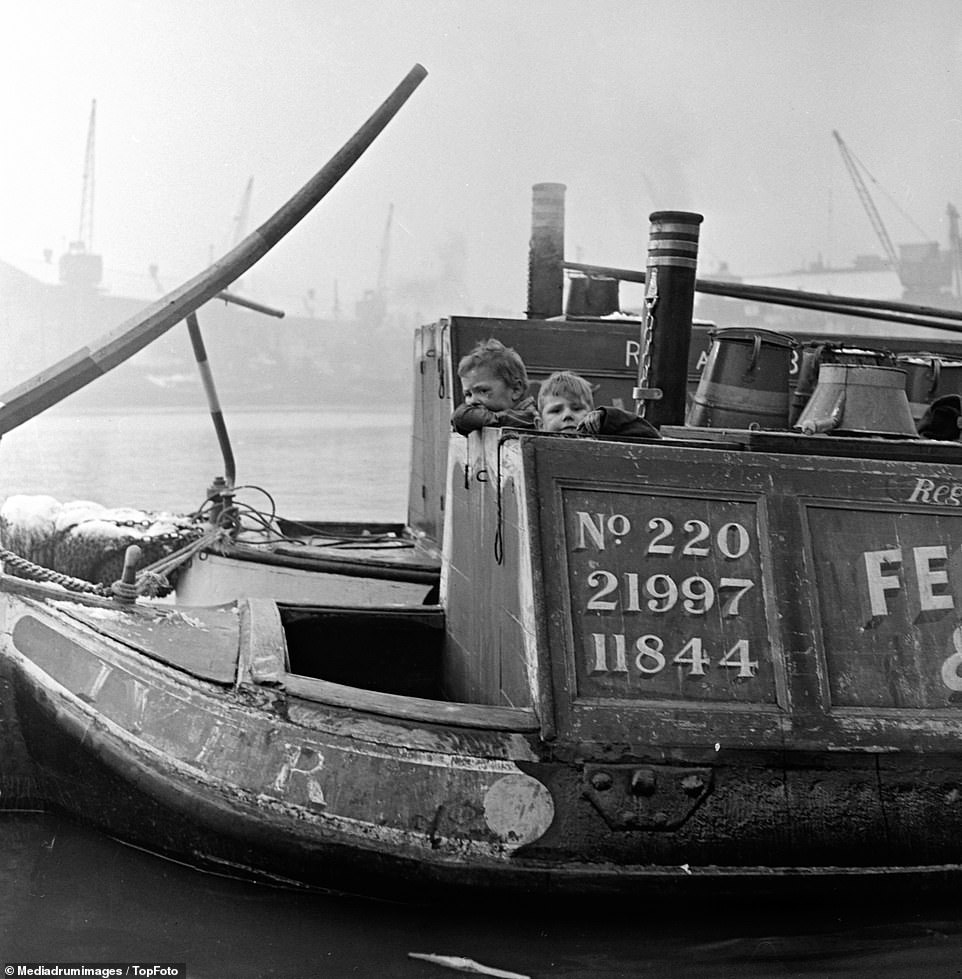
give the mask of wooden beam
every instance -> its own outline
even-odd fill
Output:
[[[258,228],[207,269],[105,335],[0,396],[0,436],[20,425],[130,358],[232,283],[250,268],[308,214],[345,174],[399,110],[427,74],[422,65],[415,65],[391,94],[334,156],[298,191]]]
[[[868,300],[859,298],[708,279],[696,279],[695,291],[729,298],[796,307],[851,316],[881,320],[954,332],[962,332],[962,311],[920,305],[890,300]],[[646,277],[643,271],[565,261],[563,268],[587,274],[610,277],[629,282],[645,283]]]

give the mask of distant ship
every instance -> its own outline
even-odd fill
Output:
[[[308,291],[295,315],[285,308],[282,319],[272,319],[240,306],[212,300],[197,312],[210,366],[224,408],[276,405],[315,407],[337,404],[407,404],[412,390],[412,358],[397,359],[397,345],[424,319],[436,315],[434,306],[447,307],[461,290],[463,250],[447,249],[446,266],[435,281],[406,282],[396,288],[389,304],[386,272],[394,205],[388,211],[375,285],[342,314],[335,299],[330,316],[314,315],[315,295]],[[54,266],[52,252],[34,275],[0,259],[0,333],[4,344],[0,360],[0,390],[7,390],[107,333],[150,304],[162,293],[155,266],[132,291],[140,296],[120,295],[104,284],[104,261],[93,247],[94,147],[96,101],[92,102],[88,131],[78,234]],[[125,364],[69,399],[68,406],[78,408],[205,406],[204,392],[186,328],[176,327]],[[234,244],[245,234],[253,180],[248,181],[234,224]],[[107,277],[116,280],[125,278],[116,271]],[[262,303],[278,306],[267,298],[258,297]]]
[[[358,303],[351,319],[294,315],[272,320],[245,308],[213,300],[199,311],[199,319],[216,385],[225,407],[280,405],[321,406],[339,403],[384,404],[409,399],[412,382],[409,362],[398,363],[396,348],[399,331],[409,332],[409,322],[398,323],[401,314],[390,315],[372,290]],[[0,330],[4,348],[0,363],[0,384],[4,391],[87,344],[149,305],[150,300],[116,295],[103,289],[91,273],[95,256],[76,249],[64,255],[59,282],[46,282],[0,260]],[[174,329],[97,383],[71,397],[69,404],[77,407],[156,406],[204,406],[204,394],[186,329]]]

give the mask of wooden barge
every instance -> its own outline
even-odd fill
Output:
[[[844,886],[871,898],[911,883],[955,886],[962,868],[962,562],[962,445],[904,433],[689,426],[685,421],[697,224],[689,214],[654,214],[649,264],[660,285],[643,324],[576,320],[493,321],[453,318],[419,332],[411,527],[443,542],[439,603],[403,605],[292,603],[255,595],[210,608],[124,604],[3,576],[0,580],[0,806],[54,806],[129,842],[207,869],[276,882],[409,898],[450,893],[600,899],[824,894]],[[488,429],[465,438],[448,433],[460,353],[489,334],[514,344],[538,375],[539,349],[571,352],[569,363],[599,386],[598,402],[639,396],[661,427],[662,438],[627,441]],[[643,369],[627,379],[604,358],[632,342]]]

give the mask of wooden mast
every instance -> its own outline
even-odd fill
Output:
[[[357,160],[399,110],[427,74],[422,65],[415,65],[391,94],[334,156],[313,177],[264,223],[208,268],[113,330],[0,396],[0,435],[4,434],[75,392],[131,357],[228,286],[251,267],[312,210]]]

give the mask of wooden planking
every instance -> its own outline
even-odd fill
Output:
[[[287,668],[287,646],[283,627],[277,603],[273,599],[257,598],[246,598],[239,604],[240,620],[240,642],[237,684],[252,683],[276,685],[281,683]]]
[[[962,600],[962,467],[922,462],[912,466],[889,460],[839,459],[679,448],[673,445],[631,445],[527,436],[535,469],[546,545],[541,569],[547,600],[548,639],[559,718],[568,736],[591,740],[615,738],[626,729],[671,743],[715,742],[731,746],[823,748],[831,744],[874,750],[957,747],[962,725],[962,631],[957,624]],[[729,628],[736,623],[757,666],[740,675],[740,656],[732,654],[724,682],[693,674],[690,641],[698,636],[709,659],[706,675],[723,667],[720,656],[732,648]],[[715,619],[698,606],[707,580],[722,595],[721,578],[753,580],[736,616]],[[605,524],[605,550],[573,520],[578,508],[630,518],[633,526]],[[591,637],[606,634],[606,670],[616,662],[613,634],[626,634],[625,655],[616,676],[590,676],[599,655]],[[706,529],[708,551],[691,553],[691,570],[684,569],[679,548]],[[719,521],[728,528],[725,560],[709,552],[721,541]],[[604,472],[604,482],[593,479],[589,503],[578,503],[587,481]],[[659,610],[660,599],[670,591],[674,581],[671,614]],[[745,528],[745,548],[736,545],[731,524]],[[675,615],[686,600],[694,606],[687,617]],[[663,639],[663,661],[649,651]],[[590,611],[585,606],[593,597],[602,603]],[[627,534],[640,535],[638,545],[629,544]],[[653,544],[675,547],[663,555]]]
[[[451,361],[456,379],[456,365],[478,342],[493,337],[514,348],[524,360],[531,381],[540,381],[556,370],[570,370],[581,374],[596,387],[595,398],[597,404],[619,404],[630,408],[632,389],[637,383],[640,325],[635,320],[517,320],[498,318],[451,317]],[[455,383],[454,403],[462,401],[461,385]]]
[[[512,486],[514,475],[502,465],[501,532],[501,564],[495,559],[499,526],[498,477],[499,430],[491,429],[483,435],[474,432],[467,440],[453,435],[451,452],[452,490],[448,513],[449,526],[457,523],[459,533],[449,535],[445,553],[445,606],[448,615],[444,670],[444,691],[452,700],[527,708],[531,702],[527,673],[521,604],[521,548],[526,546],[519,529],[518,497]]]
[[[832,707],[937,709],[962,706],[962,629],[958,625],[962,599],[962,516],[944,512],[904,512],[878,507],[865,510],[830,504],[805,506],[820,614],[819,621],[827,668],[828,693]],[[851,562],[839,562],[838,552],[852,555]]]
[[[446,470],[447,442],[450,431],[450,415],[452,410],[450,360],[447,354],[447,323],[443,322],[419,328],[415,337],[414,410],[412,433],[411,473],[409,482],[408,525],[436,545],[440,543],[442,534]]]
[[[135,649],[160,662],[168,664],[199,678],[223,684],[233,684],[236,678],[240,641],[240,615],[236,605],[184,609],[141,606],[105,611],[64,603],[59,613],[82,622],[97,632]]]
[[[310,701],[388,717],[394,719],[479,729],[483,731],[534,732],[540,727],[532,710],[473,703],[451,703],[359,689],[313,678],[291,675],[286,678],[285,688],[290,694]]]

